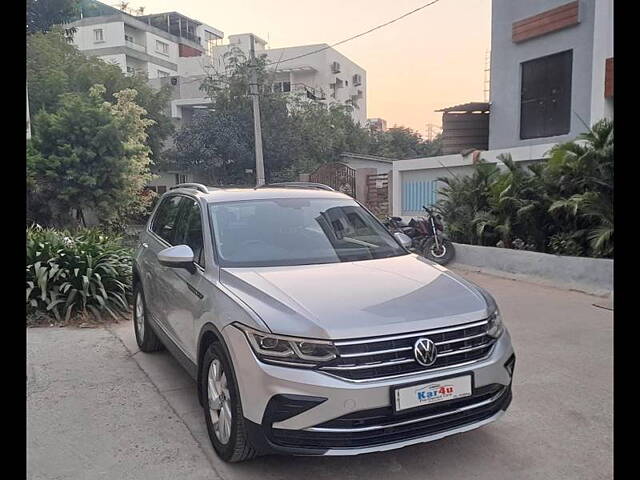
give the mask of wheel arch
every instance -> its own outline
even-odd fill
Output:
[[[198,336],[197,351],[197,395],[201,406],[204,406],[202,386],[201,387],[203,371],[202,366],[204,355],[210,344],[217,343],[221,345],[225,352],[230,363],[231,361],[231,355],[220,331],[213,323],[206,323],[202,328]],[[233,366],[231,362],[231,367],[233,370]]]

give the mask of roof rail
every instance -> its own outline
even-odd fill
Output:
[[[282,182],[278,183],[265,184],[255,188],[313,188],[330,191],[336,191],[331,187],[325,184],[310,182]]]
[[[209,193],[209,189],[204,185],[199,183],[182,183],[174,186],[169,189],[171,190],[179,188],[188,188],[195,189],[203,193]]]

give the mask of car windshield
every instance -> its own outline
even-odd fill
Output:
[[[231,267],[284,266],[360,261],[403,255],[407,253],[375,218],[353,200],[313,198],[281,198],[218,203],[209,206],[216,249],[220,266]]]

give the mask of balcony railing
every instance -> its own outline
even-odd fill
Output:
[[[141,52],[146,52],[146,50],[145,46],[138,44],[127,39],[125,39],[125,45],[128,47]]]

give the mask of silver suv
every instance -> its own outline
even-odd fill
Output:
[[[396,238],[367,210],[350,197],[320,185],[284,184],[253,189],[210,189],[198,184],[183,184],[163,195],[141,236],[134,263],[134,325],[137,342],[143,353],[166,347],[194,377],[211,441],[220,458],[233,462],[268,453],[312,455],[349,455],[388,450],[433,440],[482,426],[499,418],[510,404],[515,355],[495,301],[486,291],[438,265],[405,250],[401,233]]]

